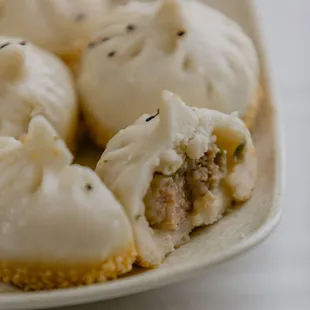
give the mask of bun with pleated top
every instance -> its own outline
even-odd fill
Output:
[[[72,287],[101,282],[115,278],[131,270],[136,257],[132,230],[130,222],[120,204],[92,170],[78,165],[72,165],[72,156],[65,144],[51,125],[43,116],[36,116],[31,120],[28,133],[20,141],[10,137],[0,137],[0,278],[3,282],[13,284],[25,290],[37,290]]]
[[[97,29],[106,13],[116,5],[121,4],[127,1],[121,0],[43,0],[1,0],[0,5],[0,35],[15,36],[22,37],[43,48],[51,52],[58,54],[64,61],[72,67],[76,65],[83,50],[93,31]]]
[[[144,115],[131,125],[117,134],[110,140],[97,165],[96,172],[124,207],[134,229],[138,255],[138,264],[145,267],[157,266],[164,260],[165,256],[179,246],[188,241],[191,231],[196,227],[212,224],[218,221],[233,202],[244,202],[249,199],[255,186],[257,167],[255,150],[249,130],[237,116],[226,114],[213,110],[189,107],[177,96],[165,90],[158,104],[159,110],[155,115]]]
[[[189,105],[201,108],[208,108],[227,113],[238,112],[249,128],[253,123],[259,103],[260,88],[258,59],[253,43],[237,23],[203,3],[193,0],[160,0],[147,3],[131,2],[114,10],[103,22],[100,29],[94,35],[82,58],[78,80],[84,114],[92,135],[98,144],[103,145],[121,129],[126,127],[142,114],[151,113],[156,109],[163,89],[168,89],[180,95]]]
[[[1,90],[0,95],[0,136],[10,136],[19,139],[23,134],[27,133],[29,123],[34,116],[39,115],[43,115],[52,125],[58,133],[61,138],[65,140],[68,145],[71,149],[75,149],[78,115],[78,105],[75,85],[71,72],[63,62],[56,56],[42,49],[37,47],[28,41],[14,37],[0,37],[0,86]]]

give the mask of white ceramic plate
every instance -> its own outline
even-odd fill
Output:
[[[202,229],[196,232],[190,242],[171,254],[160,268],[150,271],[136,272],[122,279],[98,285],[73,289],[57,290],[45,292],[22,292],[12,287],[4,285],[0,286],[0,310],[47,308],[65,305],[70,305],[109,299],[151,289],[184,279],[199,273],[203,270],[243,252],[254,246],[267,237],[279,221],[281,213],[281,209],[278,203],[283,184],[283,153],[280,141],[277,113],[270,95],[270,88],[266,72],[263,48],[259,38],[254,11],[249,1],[245,0],[206,0],[207,3],[219,9],[240,23],[248,34],[253,38],[260,56],[262,75],[262,84],[265,95],[253,134],[257,149],[259,164],[259,174],[257,186],[251,200],[246,204],[226,216],[218,223],[210,227]]]

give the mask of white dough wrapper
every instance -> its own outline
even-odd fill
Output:
[[[221,218],[227,207],[234,201],[242,202],[249,199],[255,184],[257,164],[255,150],[249,131],[243,122],[234,115],[228,115],[214,110],[194,108],[185,105],[179,97],[166,90],[159,104],[159,114],[153,116],[143,115],[132,125],[121,131],[110,140],[96,168],[97,173],[124,207],[133,224],[138,251],[138,264],[148,267],[160,264],[166,255],[187,240],[193,228],[214,223]]]
[[[77,60],[84,46],[87,42],[91,35],[98,27],[104,15],[114,5],[122,0],[30,0],[0,0],[0,35],[15,36],[22,37],[51,52],[56,53],[66,60],[70,62]]]
[[[198,1],[180,0],[160,0],[147,3],[131,2],[127,5],[118,7],[108,16],[94,36],[82,59],[78,81],[83,103],[83,109],[90,128],[97,143],[103,145],[121,129],[126,127],[142,114],[151,113],[156,109],[162,90],[168,89],[180,95],[189,105],[201,108],[208,108],[227,113],[238,111],[249,127],[255,116],[259,100],[259,70],[258,59],[255,48],[251,40],[243,31],[239,25],[221,13]]]
[[[112,279],[131,270],[135,255],[133,235],[131,225],[120,204],[92,170],[78,165],[71,165],[72,155],[55,131],[43,116],[36,116],[30,123],[28,134],[20,142],[11,137],[0,137],[0,279],[6,283],[12,283],[27,290],[49,289],[85,285]]]
[[[48,121],[52,124],[58,133],[66,142],[70,148],[74,148],[77,128],[78,108],[77,97],[74,83],[72,75],[70,71],[60,59],[52,54],[37,47],[23,39],[12,37],[0,37],[0,83],[1,87],[0,96],[0,136],[10,136],[18,138],[27,132],[30,120],[36,115],[40,114],[45,116]]]

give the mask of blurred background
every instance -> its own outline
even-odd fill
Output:
[[[107,309],[164,310],[221,310],[225,309],[276,310],[310,310],[310,150],[310,0],[254,0],[260,17],[261,29],[265,42],[269,66],[274,89],[274,94],[282,121],[285,137],[285,150],[287,171],[286,176],[286,188],[282,201],[284,212],[283,218],[275,233],[265,242],[245,255],[230,262],[212,269],[200,277],[185,282],[142,294],[87,306],[74,307],[66,309],[91,310]]]

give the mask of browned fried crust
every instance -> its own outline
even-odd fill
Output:
[[[130,271],[135,260],[136,256],[135,250],[131,247],[128,251],[117,256],[112,257],[107,260],[94,263],[76,264],[61,264],[29,263],[20,262],[0,261],[0,278],[4,283],[13,284],[24,289],[25,291],[34,290],[41,290],[73,287],[94,284],[117,278],[117,277]]]

